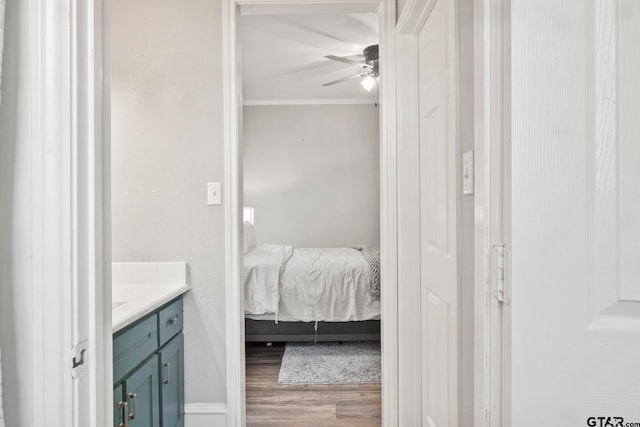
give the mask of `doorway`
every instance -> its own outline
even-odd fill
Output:
[[[381,425],[380,360],[380,195],[378,79],[378,13],[338,13],[292,14],[284,12],[276,15],[240,15],[239,28],[242,49],[243,132],[242,149],[243,177],[243,246],[245,314],[247,425],[262,425],[265,421],[284,424],[300,422]]]
[[[240,17],[244,14],[257,14],[276,15],[292,8],[299,13],[380,13],[381,20],[380,55],[389,54],[387,38],[392,39],[395,22],[394,10],[389,10],[393,2],[374,3],[346,2],[340,5],[308,2],[297,4],[259,4],[230,1],[225,3],[225,65],[225,83],[226,91],[225,107],[226,143],[225,162],[226,166],[225,189],[228,202],[226,206],[227,264],[228,289],[227,302],[228,412],[229,421],[242,426],[245,422],[245,394],[244,295],[242,289],[242,213],[241,145],[242,101],[240,89],[241,76],[238,58],[241,57],[238,35]],[[389,177],[395,175],[395,163],[393,159],[395,135],[393,128],[394,107],[393,86],[393,59],[390,55],[389,73],[382,80],[389,79],[389,84],[385,87],[381,82],[381,133],[382,145],[380,162],[381,166],[381,242],[382,264],[388,266],[383,275],[382,301],[389,301],[386,310],[392,316],[387,316],[384,307],[382,315],[387,320],[382,324],[383,406],[388,406],[389,410],[383,412],[392,419],[395,415],[394,392],[385,393],[384,388],[395,389],[392,384],[396,376],[394,372],[397,361],[392,340],[396,340],[395,323],[395,274],[395,244],[394,227],[388,222],[395,218],[395,188]],[[392,346],[387,347],[384,337],[391,342]],[[398,421],[390,421],[391,426]]]

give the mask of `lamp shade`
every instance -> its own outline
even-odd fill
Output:
[[[248,222],[253,225],[254,223],[254,208],[250,207],[244,207],[243,210],[243,222]]]

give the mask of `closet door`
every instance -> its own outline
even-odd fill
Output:
[[[457,154],[455,101],[452,94],[450,77],[453,73],[451,36],[453,9],[449,0],[438,0],[418,36],[419,100],[420,224],[421,272],[422,388],[422,426],[440,427],[456,425],[456,407],[457,355],[455,349],[457,342],[457,328],[456,313],[458,280],[457,276],[456,213],[457,187],[456,173]]]
[[[457,47],[456,8],[453,0],[418,1],[410,15],[400,23],[399,52],[401,74],[398,79],[399,155],[399,311],[399,410],[400,426],[458,426],[458,247],[457,243],[458,213],[458,152]]]
[[[512,426],[524,427],[545,425],[570,426],[624,425],[640,422],[640,79],[640,3],[636,0],[580,0],[546,1],[514,0],[512,10],[512,79],[513,83],[512,196],[513,245],[512,304]]]

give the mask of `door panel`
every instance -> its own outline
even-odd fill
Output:
[[[640,249],[640,189],[639,181],[640,149],[640,119],[640,85],[637,81],[640,74],[640,56],[637,52],[637,43],[640,38],[640,2],[629,0],[621,0],[619,8],[619,60],[618,87],[624,89],[619,92],[619,130],[618,147],[620,168],[618,197],[619,201],[620,257],[620,300],[633,302],[636,307],[640,306],[640,287],[637,282],[640,275],[640,264],[637,260]]]
[[[640,8],[637,2],[630,0],[606,0],[594,12],[593,34],[598,41],[592,53],[596,62],[596,71],[593,82],[596,95],[594,106],[594,139],[588,151],[586,160],[593,166],[587,169],[589,187],[586,194],[587,200],[591,200],[592,208],[587,210],[589,226],[593,231],[589,238],[588,245],[594,260],[593,269],[591,329],[603,329],[614,330],[631,326],[640,332],[640,287],[638,281],[640,265],[637,261],[640,244],[640,188],[637,184],[640,177],[640,146],[637,142],[640,137],[640,86],[636,80],[640,71],[640,56],[637,52],[637,38],[640,34]]]
[[[537,2],[518,0],[513,3],[513,130],[512,201],[513,217],[512,426],[565,425],[587,425],[590,417],[623,417],[625,422],[640,422],[640,287],[638,261],[640,234],[640,150],[639,146],[640,52],[637,48],[640,24],[640,8],[636,0]]]
[[[453,425],[449,419],[450,404],[449,397],[450,364],[456,361],[450,361],[449,341],[450,327],[449,304],[432,292],[428,292],[428,298],[429,304],[426,308],[425,338],[423,342],[423,360],[425,372],[423,376],[423,426],[448,426]]]

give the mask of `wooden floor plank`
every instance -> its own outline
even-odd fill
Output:
[[[278,377],[285,344],[275,344],[269,347],[262,344],[248,344],[246,348],[246,385],[247,407],[247,426],[274,427],[377,427],[381,425],[381,384],[310,385],[278,384]]]

